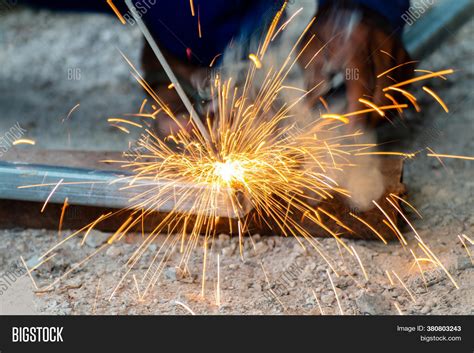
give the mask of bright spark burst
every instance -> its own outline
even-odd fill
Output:
[[[156,284],[173,249],[179,247],[181,255],[180,268],[186,271],[187,263],[203,237],[204,264],[202,274],[201,295],[205,296],[208,253],[208,241],[215,236],[223,214],[227,215],[230,233],[238,233],[242,258],[244,237],[249,231],[247,227],[252,216],[275,232],[288,236],[294,236],[302,246],[314,249],[328,264],[331,270],[337,275],[335,268],[311,233],[301,223],[296,215],[303,215],[311,224],[334,238],[339,246],[358,262],[367,281],[369,277],[359,255],[325,224],[322,215],[350,233],[351,229],[335,216],[318,206],[321,201],[330,202],[335,196],[350,197],[350,193],[338,184],[337,178],[353,165],[358,156],[387,154],[413,158],[416,154],[397,152],[361,151],[374,146],[354,142],[361,132],[348,133],[344,127],[354,116],[375,112],[384,117],[386,111],[402,111],[408,108],[406,102],[399,103],[392,98],[392,105],[380,106],[361,98],[367,109],[341,114],[328,113],[317,116],[307,126],[300,126],[290,120],[304,100],[316,87],[306,90],[285,85],[285,80],[303,52],[299,49],[304,33],[298,39],[285,61],[280,67],[262,65],[270,42],[287,23],[277,29],[283,8],[278,14],[256,53],[249,56],[252,62],[242,85],[234,78],[223,79],[220,74],[215,76],[210,85],[211,107],[205,117],[209,140],[190,118],[191,129],[185,128],[167,105],[143,79],[134,67],[132,74],[153,100],[153,114],[145,113],[146,100],[141,106],[139,113],[130,116],[156,119],[158,112],[163,112],[179,126],[179,130],[165,139],[159,137],[141,124],[126,119],[110,118],[108,122],[124,132],[129,133],[121,124],[144,129],[138,144],[138,152],[124,154],[124,161],[117,161],[123,169],[130,171],[132,175],[121,179],[128,181],[127,189],[141,187],[139,195],[130,199],[131,215],[109,239],[107,243],[85,259],[78,266],[124,237],[138,225],[142,224],[171,199],[176,207],[148,234],[128,262],[126,271],[112,293],[110,299],[122,285],[156,238],[164,232],[166,238],[162,246],[156,251],[142,278],[133,277],[139,300],[143,299]],[[423,71],[424,75],[386,87],[382,90],[400,91],[417,110],[416,98],[403,87],[411,83],[452,74],[453,70]],[[67,237],[47,252],[43,257],[72,237],[84,233],[82,244],[95,226],[117,213],[108,213]],[[374,204],[385,218],[384,223],[399,239],[405,247],[408,243],[393,220],[374,199]],[[414,231],[418,245],[436,265],[443,268],[456,287],[454,280],[418,234]],[[363,224],[386,245],[386,239],[368,222],[351,213],[352,217]],[[303,92],[295,100],[282,102],[282,92],[288,89]],[[216,303],[221,304],[220,260],[218,256]],[[388,202],[409,223],[399,207],[398,198],[395,194]],[[329,270],[327,274],[336,297],[340,313],[343,314],[342,306]],[[415,298],[395,271],[391,272],[414,301]],[[446,110],[445,105],[437,95],[425,88]],[[183,189],[182,185],[194,185],[192,193]],[[391,284],[395,285],[389,270],[384,270]],[[48,198],[62,184],[62,180],[55,185]],[[190,312],[195,314],[186,304],[175,302]],[[324,314],[317,297],[313,290],[320,312]],[[401,65],[378,75],[383,76]],[[187,212],[183,212],[183,205],[188,205]],[[144,183],[149,186],[146,191],[142,189]],[[158,186],[157,181],[169,182]],[[263,74],[262,83],[256,79]],[[189,3],[193,12],[193,0]]]

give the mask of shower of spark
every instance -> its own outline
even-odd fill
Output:
[[[369,277],[360,257],[340,236],[326,225],[324,219],[339,224],[345,233],[353,231],[335,216],[319,207],[318,203],[323,200],[329,202],[337,195],[350,198],[350,192],[338,184],[338,177],[354,166],[358,156],[384,154],[413,158],[415,153],[387,152],[373,151],[374,145],[354,141],[364,133],[359,130],[347,134],[347,126],[355,116],[376,112],[383,118],[386,111],[404,111],[412,105],[418,110],[415,96],[403,88],[411,83],[451,74],[454,70],[443,70],[438,72],[422,71],[423,75],[385,87],[383,91],[400,91],[408,102],[379,106],[365,98],[360,100],[367,109],[341,114],[327,113],[315,117],[308,125],[302,126],[290,121],[307,96],[315,90],[319,84],[308,90],[289,86],[284,82],[308,44],[300,46],[308,25],[280,67],[266,66],[265,55],[271,41],[289,22],[278,28],[284,6],[276,16],[256,53],[250,55],[248,70],[243,84],[238,85],[233,77],[224,78],[217,73],[210,84],[212,101],[205,122],[207,134],[203,135],[193,119],[188,119],[192,129],[186,128],[127,59],[132,68],[132,74],[153,100],[153,113],[146,113],[147,100],[142,103],[139,113],[122,118],[110,118],[109,122],[126,133],[130,132],[120,124],[144,130],[134,153],[124,153],[124,161],[113,161],[133,174],[120,180],[128,181],[127,189],[140,188],[140,194],[130,200],[131,215],[108,240],[106,244],[83,260],[78,266],[123,238],[154,215],[160,207],[171,200],[175,203],[175,210],[168,213],[144,239],[127,263],[125,273],[111,294],[110,299],[124,283],[125,278],[137,267],[150,246],[160,234],[164,234],[165,242],[153,255],[142,278],[134,278],[139,300],[143,300],[156,284],[173,249],[178,247],[181,257],[178,267],[186,273],[188,261],[201,242],[204,255],[201,294],[205,294],[206,266],[209,245],[223,221],[222,210],[227,214],[229,233],[239,235],[241,254],[251,218],[285,236],[294,236],[303,248],[312,248],[325,260],[333,273],[338,276],[334,263],[295,215],[303,215],[313,226],[330,235],[359,265],[365,278]],[[178,125],[179,131],[164,139],[159,137],[143,124],[132,119],[156,120],[158,113],[164,113]],[[82,243],[96,225],[117,214],[117,212],[105,214],[80,230],[68,236],[41,257],[45,260],[59,245],[76,236],[84,233]],[[431,264],[444,269],[450,280],[458,285],[413,227],[415,241]],[[404,247],[409,244],[393,221],[377,202],[372,202],[386,218],[385,224],[399,239]],[[399,205],[399,201],[412,206],[395,195],[386,199],[411,227]],[[382,235],[366,221],[351,213],[352,217],[366,225],[376,238],[387,244]],[[304,92],[292,101],[283,101],[282,92],[287,89]],[[396,271],[384,271],[393,286],[393,275],[415,300]],[[218,276],[215,299],[221,305],[220,280],[220,258],[217,259]],[[431,96],[448,112],[446,105],[436,93],[425,87],[424,91]],[[175,192],[181,185],[194,185],[193,192]],[[329,271],[328,275],[335,293],[341,314],[343,310]],[[55,184],[52,193],[67,182],[62,180]],[[188,213],[181,210],[182,205],[191,203]],[[76,267],[46,287],[50,288]],[[421,272],[421,259],[413,255]],[[175,302],[192,313],[191,309],[181,302]],[[157,181],[169,181],[166,185],[157,186]],[[249,213],[245,205],[251,205],[253,212]],[[255,78],[263,74],[263,83]],[[316,293],[312,292],[322,312]],[[399,65],[378,76],[397,69]],[[429,154],[439,158],[447,155]],[[144,183],[150,186],[143,192]],[[189,2],[193,12],[193,1]]]

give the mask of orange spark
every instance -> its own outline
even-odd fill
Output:
[[[119,118],[108,118],[108,122],[115,123],[123,123],[127,124],[140,128],[142,128],[142,125],[138,123],[130,121],[125,119]]]
[[[340,312],[341,315],[344,315],[340,301],[335,287],[333,282],[332,278],[328,269],[326,269],[327,274],[329,278],[331,285],[335,295]]]
[[[427,282],[424,275],[423,271],[419,262],[419,260],[415,255],[412,249],[410,249],[410,251],[418,268],[420,273],[426,289],[427,287]]]
[[[405,290],[409,295],[413,302],[416,303],[416,300],[413,294],[412,293],[405,284],[395,271],[392,271],[392,272],[401,284]]]
[[[396,60],[395,57],[386,51],[382,50],[380,50],[380,52],[386,55],[395,60]]]
[[[93,307],[92,314],[94,315],[96,314],[97,302],[99,294],[101,281],[101,278],[99,278],[96,289],[95,297]]]
[[[15,145],[19,145],[23,144],[30,145],[34,145],[37,143],[33,140],[29,139],[18,139],[16,140],[11,144]]]
[[[389,69],[383,72],[378,75],[377,74],[377,78],[379,78],[396,69],[403,66],[416,63],[419,61],[409,61],[404,63],[403,63]]]
[[[362,98],[359,98],[358,100],[359,102],[364,104],[374,109],[380,116],[384,117],[385,115],[385,113],[376,105],[374,103]]]
[[[287,21],[285,21],[275,33],[272,38],[271,41],[273,41],[281,31],[285,29],[290,22],[304,9],[302,8],[300,8],[292,15],[290,17]]]
[[[327,111],[329,111],[329,107],[327,102],[324,98],[320,96],[319,99],[326,110]]]
[[[404,81],[390,86],[383,89],[384,92],[392,88],[395,88],[411,84],[412,83],[434,77],[440,77],[440,76],[454,73],[454,70],[450,69],[446,70],[444,70],[423,75]]]
[[[249,58],[254,64],[257,69],[260,69],[262,66],[260,59],[254,54],[250,54],[249,57]]]
[[[220,257],[218,253],[217,256],[217,276],[216,295],[216,304],[219,308],[221,304],[221,299],[220,280]]]
[[[130,132],[129,130],[122,126],[114,124],[112,124],[110,125],[120,130],[125,133],[129,134]]]
[[[474,157],[472,156],[453,155],[443,154],[434,153],[430,153],[426,155],[430,157],[443,158],[448,158],[459,159],[470,160],[474,160]]]
[[[34,286],[37,290],[39,289],[36,283],[36,282],[31,274],[31,273],[27,265],[22,256],[20,256],[20,258],[30,278]]]
[[[175,301],[174,303],[181,306],[182,307],[186,310],[192,315],[194,316],[196,315],[194,311],[187,305],[179,301]]]
[[[428,253],[429,253],[429,257],[433,259],[443,270],[455,287],[457,289],[459,289],[459,286],[447,269],[431,250],[423,241],[420,237],[417,239],[419,242],[418,244],[420,248]]]
[[[58,230],[58,238],[59,236],[60,238],[62,229],[63,221],[66,209],[68,206],[68,197],[66,197],[64,201],[64,203],[61,212],[60,220]]]
[[[142,103],[139,110],[139,114],[141,114],[143,111],[146,105],[147,101],[146,97],[142,102]]]
[[[465,234],[461,234],[461,236],[467,240],[471,245],[474,245],[474,241],[466,235]]]
[[[204,249],[203,266],[202,276],[201,291],[201,297],[204,298],[205,296],[205,286],[206,276],[207,254],[208,250],[207,241],[207,236],[204,240],[203,249]]]
[[[197,22],[198,26],[198,34],[199,38],[202,38],[202,31],[201,27],[200,14],[200,9],[198,5],[198,18]]]
[[[348,124],[349,123],[349,119],[343,115],[335,114],[322,114],[321,117],[323,119],[331,119],[340,121],[344,123],[344,124]]]
[[[418,104],[417,105],[417,101],[416,97],[411,94],[405,90],[395,87],[390,87],[387,89],[397,91],[403,94],[412,104],[417,112],[420,112],[421,110]]]
[[[468,255],[471,261],[471,263],[474,263],[473,260],[471,253],[465,241],[461,235],[458,235],[458,237],[466,251],[466,252]]]
[[[107,0],[107,4],[111,7],[113,11],[119,19],[122,24],[125,25],[126,23],[125,19],[124,18],[118,9],[113,2],[113,0]]]
[[[345,113],[344,116],[352,116],[361,115],[375,111],[376,110],[372,108],[370,109],[366,109],[348,113]],[[403,109],[408,107],[408,105],[406,104],[399,104],[399,105],[379,106],[378,108],[381,110],[397,109],[401,108]]]
[[[75,105],[69,112],[66,117],[66,118],[63,119],[62,122],[63,123],[69,119],[69,118],[72,114],[80,105],[79,103]]]
[[[65,179],[61,179],[52,190],[48,196],[41,210],[41,213],[43,213],[50,199],[54,193],[58,188],[60,185],[64,180]]]
[[[362,262],[358,254],[353,246],[351,246],[351,250],[352,249],[357,260],[363,272],[364,276],[367,282],[369,280],[365,267],[364,267]]]
[[[213,66],[215,62],[218,57],[222,56],[222,53],[218,53],[220,54],[215,55],[213,59],[211,61],[209,65],[209,67],[212,67]]]
[[[392,286],[394,285],[394,283],[391,276],[390,277],[390,272],[389,274],[388,270],[385,270],[386,276],[388,277],[389,281]]]
[[[398,302],[393,302],[393,303],[399,314],[400,315],[404,315],[401,310],[398,304],[396,303]]]
[[[416,69],[413,71],[417,72],[430,73],[434,73],[433,71],[422,69]],[[439,79],[440,78],[444,80],[448,80],[447,79],[445,76],[439,75]]]
[[[385,97],[389,99],[394,105],[399,105],[399,104],[392,95],[391,95],[387,93],[384,93]],[[401,108],[397,108],[397,111],[400,113],[404,112],[403,111]]]
[[[409,158],[411,158],[415,157],[415,154],[413,153],[393,152],[387,151],[375,151],[371,152],[361,152],[353,154],[356,156],[371,155],[386,155],[401,156]]]
[[[423,219],[422,215],[419,212],[412,204],[400,197],[395,194],[391,193],[390,192],[390,197],[395,198],[407,205],[409,207],[417,214],[420,219]]]
[[[378,205],[378,203],[374,200],[372,200],[372,203],[381,211],[392,226],[397,232],[398,236],[399,234],[400,239],[402,242],[402,244],[407,245],[407,243],[401,232],[399,230],[394,222],[382,208],[382,207]]]
[[[325,315],[318,299],[316,294],[314,290],[312,288],[312,293],[315,299],[321,314],[321,315]]]
[[[355,218],[365,225],[375,234],[387,245],[388,244],[387,242],[379,232],[367,222],[354,214],[352,212],[348,213],[353,217]]]

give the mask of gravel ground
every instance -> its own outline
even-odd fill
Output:
[[[0,313],[79,314],[188,314],[184,304],[197,314],[312,314],[353,314],[424,314],[474,314],[474,266],[457,235],[464,234],[473,239],[474,174],[471,161],[445,160],[445,168],[434,158],[420,156],[406,161],[404,180],[408,189],[409,199],[422,214],[423,220],[410,213],[414,225],[459,285],[458,290],[443,271],[423,263],[425,283],[409,251],[396,242],[386,245],[369,241],[348,241],[357,251],[366,270],[368,281],[356,260],[341,255],[334,239],[319,239],[321,245],[337,266],[339,277],[332,275],[335,292],[328,276],[327,265],[316,252],[303,250],[293,238],[255,235],[245,243],[244,262],[240,258],[237,239],[220,234],[209,250],[205,297],[200,297],[203,257],[199,250],[190,259],[186,276],[176,269],[179,253],[173,251],[157,284],[142,301],[138,301],[132,275],[141,276],[153,252],[145,254],[142,264],[108,300],[122,273],[121,267],[137,247],[136,241],[120,243],[102,252],[84,266],[79,266],[84,258],[99,248],[108,235],[96,231],[82,248],[77,239],[68,242],[49,263],[35,271],[35,282],[47,285],[67,271],[72,271],[50,291],[36,292],[30,280],[21,270],[20,255],[24,258],[30,268],[39,262],[37,256],[58,242],[57,231],[23,229],[0,230],[0,269],[10,277],[8,288],[0,288]],[[125,52],[134,62],[138,62],[140,37],[136,30],[124,30],[115,18],[96,15],[55,14],[45,11],[17,9],[0,16],[0,44],[8,49],[0,51],[0,131],[6,131],[18,121],[27,131],[27,137],[36,139],[40,148],[123,149],[127,144],[122,135],[107,125],[104,117],[133,111],[145,96],[132,79],[116,48]],[[428,69],[456,68],[457,72],[449,81],[433,81],[432,86],[445,100],[452,110],[447,114],[428,98],[422,100],[423,112],[417,117],[411,117],[407,126],[390,131],[394,150],[414,151],[429,146],[439,153],[471,155],[474,148],[473,129],[473,48],[474,22],[470,21],[446,44],[423,62],[421,66]],[[220,258],[220,305],[216,305],[217,254]],[[79,107],[63,125],[60,121],[77,102]],[[385,274],[386,270],[396,272],[403,284],[392,274],[393,285]],[[407,227],[402,229],[408,240],[414,237]],[[157,250],[164,239],[160,238],[152,247]],[[81,75],[70,79],[71,70]]]

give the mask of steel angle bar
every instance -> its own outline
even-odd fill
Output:
[[[165,180],[151,181],[136,180],[131,185],[131,175],[118,172],[54,166],[0,162],[0,199],[40,202],[63,203],[67,197],[70,204],[120,209],[137,207],[159,212],[177,212],[197,214],[201,211],[194,207],[196,197],[206,191],[207,187],[202,185],[180,184]],[[244,216],[252,209],[243,194],[236,195],[240,208],[232,204],[230,194],[235,191],[223,187],[217,196],[213,211],[216,216],[227,218],[239,218]],[[160,198],[155,201],[150,201],[150,193],[157,193],[160,192]],[[206,213],[210,210],[200,210]]]

